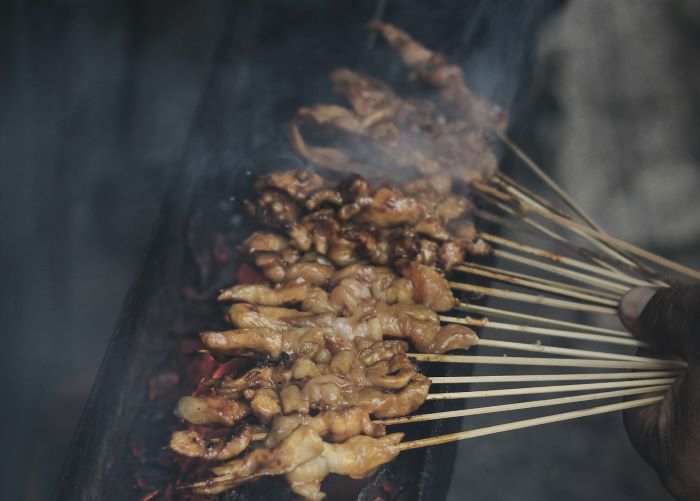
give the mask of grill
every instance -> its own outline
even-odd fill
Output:
[[[212,293],[235,280],[240,266],[235,247],[250,230],[239,203],[246,195],[254,174],[298,165],[285,146],[286,128],[293,113],[301,104],[332,99],[326,79],[331,69],[343,64],[398,81],[402,69],[386,48],[373,48],[373,38],[362,28],[373,15],[390,19],[457,61],[467,61],[467,70],[486,77],[472,79],[478,91],[506,105],[512,100],[523,101],[519,85],[527,80],[528,42],[557,2],[538,2],[517,13],[509,2],[449,2],[437,9],[429,2],[320,2],[288,1],[269,5],[262,2],[235,2],[228,13],[228,29],[220,42],[177,178],[163,203],[162,215],[147,255],[128,296],[64,466],[58,499],[152,499],[156,497],[194,499],[174,489],[177,477],[193,466],[179,462],[163,446],[178,422],[171,412],[178,396],[190,392],[205,368],[192,351],[191,334],[223,325],[222,313]],[[374,477],[360,481],[333,478],[325,489],[331,499],[443,499],[447,494],[455,458],[454,444],[414,451],[381,468]],[[241,500],[291,497],[283,482],[272,478],[222,495],[221,499]],[[458,420],[413,425],[410,432],[423,437],[459,430]],[[519,114],[513,113],[516,132]]]

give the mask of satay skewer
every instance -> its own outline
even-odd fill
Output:
[[[454,268],[461,272],[493,279],[497,281],[509,283],[514,285],[542,291],[590,302],[616,307],[619,301],[616,299],[611,299],[588,293],[573,291],[564,287],[552,285],[531,280],[519,278],[513,275],[485,270],[475,266],[467,264]]]
[[[608,269],[592,264],[535,247],[523,244],[498,236],[482,232],[479,237],[492,244],[495,244],[540,257],[553,262],[569,266],[577,269],[631,285],[637,285],[641,286],[650,284],[648,282],[618,271],[611,273]],[[625,291],[628,286],[607,281],[604,285],[615,287],[619,290]]]
[[[587,394],[535,400],[520,402],[438,412],[418,414],[394,418],[377,419],[372,422],[389,426],[445,419],[480,415],[538,408],[550,406],[562,405],[613,398],[659,392],[667,390],[669,385],[659,385],[637,388],[630,388]],[[256,441],[264,440],[267,436],[267,432],[252,433],[251,440]]]
[[[484,375],[482,376],[440,376],[430,377],[431,385],[446,384],[477,384],[494,383],[517,382],[550,382],[604,380],[631,379],[640,379],[662,377],[676,377],[681,372],[665,370],[661,371],[621,372],[587,373],[549,374]]]
[[[427,395],[426,401],[483,398],[500,397],[537,394],[585,391],[603,389],[659,386],[669,387],[675,380],[675,378],[662,378],[658,379],[653,379],[626,381],[619,381],[595,383],[568,384],[564,385],[519,387],[514,388],[457,392],[431,393]]]
[[[543,316],[532,315],[513,311],[461,302],[453,307],[458,310],[482,315],[513,320],[521,320],[542,325],[549,325],[575,329],[595,333],[606,334],[623,337],[633,337],[632,334],[626,331],[595,326],[580,323],[570,322]]]
[[[686,362],[674,360],[662,360],[651,362],[576,358],[558,358],[507,356],[459,355],[437,354],[407,353],[412,359],[422,362],[441,363],[500,365],[529,366],[538,366],[580,368],[613,369],[638,369],[645,370],[664,369],[675,370],[684,369],[688,366]]]
[[[504,289],[500,289],[450,281],[449,284],[452,289],[467,292],[472,292],[480,295],[498,297],[511,300],[576,311],[613,315],[617,315],[617,308],[610,306],[605,306],[589,304],[565,300],[538,295],[528,294]]]
[[[620,292],[614,293],[607,291],[598,290],[540,277],[510,270],[479,264],[472,262],[465,262],[465,264],[455,266],[452,270],[468,273],[469,270],[463,268],[474,268],[481,271],[486,271],[499,274],[513,278],[521,279],[538,284],[562,289],[573,292],[595,296],[606,299],[613,300],[619,300],[622,294]],[[507,282],[510,280],[503,280]]]
[[[508,179],[505,183],[497,175],[493,180],[502,186],[503,189],[518,199],[519,201],[538,208],[540,210],[545,211],[568,220],[573,220],[568,214],[565,214],[547,204],[543,204],[540,198],[531,196],[531,194],[524,193],[520,187],[516,187],[513,181]],[[635,268],[638,268],[642,274],[656,276],[657,274],[649,267],[628,255],[611,248],[610,244],[595,241],[585,235],[581,235],[599,248],[606,247],[613,252],[609,253],[614,256],[622,262]],[[666,282],[654,277],[653,282],[658,285],[662,285]],[[593,228],[599,231],[606,233],[602,228]]]
[[[647,260],[696,280],[700,280],[700,271],[696,270],[640,248],[634,245],[600,231],[592,229],[578,223],[540,209],[534,206],[529,206],[529,211],[537,214],[553,222],[562,227],[578,232],[582,233],[602,241],[610,244],[614,247],[627,251]]]
[[[620,354],[590,350],[586,350],[551,346],[547,346],[540,344],[532,344],[479,338],[475,345],[479,346],[518,351],[534,352],[551,355],[557,355],[599,359],[636,362],[658,363],[667,362],[674,362],[671,360]]]
[[[609,336],[578,331],[565,330],[514,324],[499,322],[493,322],[486,318],[479,319],[468,317],[457,317],[441,315],[440,320],[444,322],[465,325],[482,328],[488,328],[535,335],[540,335],[572,339],[576,339],[594,342],[639,347],[648,347],[648,343],[629,337]]]
[[[600,270],[594,272],[610,278],[635,285],[653,285],[652,283],[633,276],[638,271],[619,262],[574,244],[558,234],[524,216],[519,215],[506,206],[501,206],[508,209],[507,216],[500,216],[481,208],[475,208],[472,213],[480,219],[517,231],[521,231],[540,238],[545,237],[556,244],[562,245],[578,255],[590,261],[590,266],[594,266]],[[564,257],[559,254],[555,254],[548,251],[541,251],[553,256],[544,256],[547,260],[558,262],[557,256]]]
[[[529,205],[534,206],[541,210],[549,212],[566,219],[573,220],[568,214],[563,213],[547,204],[543,204],[540,198],[536,199],[530,195],[525,193],[511,183],[505,183],[497,176],[492,180],[503,190],[517,199],[519,203],[523,202]],[[582,235],[594,245],[624,263],[635,268],[639,268],[643,272],[652,272],[640,263],[621,253],[612,248],[607,244],[596,241],[584,235]],[[601,227],[595,227],[596,230],[603,231]]]
[[[422,447],[431,446],[509,431],[585,417],[650,405],[662,400],[664,396],[656,396],[611,404],[535,418],[517,421],[460,432],[399,443],[396,447],[396,451],[403,451]]]
[[[563,236],[537,221],[508,205],[512,200],[506,195],[493,188],[480,183],[474,183],[474,194],[483,200],[514,218],[518,219],[527,225],[537,230],[548,237],[581,253],[580,249],[573,245]],[[607,259],[601,259],[589,251],[584,254],[594,262],[614,273],[619,273],[617,267],[608,261],[611,260],[619,265],[625,265],[638,273],[643,272],[639,267],[620,254],[612,247],[605,245],[595,238],[585,232],[569,229],[587,240],[605,254]],[[521,202],[519,209],[526,204]],[[561,218],[565,221],[572,221],[567,218]],[[533,205],[527,204],[534,209]]]
[[[623,285],[603,279],[581,272],[575,271],[565,267],[554,265],[507,251],[496,248],[492,248],[492,253],[495,257],[524,265],[568,278],[589,285],[616,292],[617,294],[622,295],[628,291],[633,285],[651,285],[651,283],[639,280],[637,284],[631,285]]]

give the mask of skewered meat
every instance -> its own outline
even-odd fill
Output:
[[[274,366],[256,367],[237,377],[226,375],[219,379],[204,380],[204,384],[215,387],[217,394],[231,398],[239,398],[245,390],[253,390],[263,388],[277,388],[293,380],[309,379],[321,375],[328,374],[342,376],[357,385],[368,386],[373,384],[390,389],[399,388],[396,383],[407,370],[411,375],[417,374],[417,370],[406,357],[396,358],[397,355],[406,353],[407,345],[400,341],[385,341],[375,342],[362,338],[356,338],[353,343],[340,346],[334,343],[328,343],[334,352],[328,351],[329,355],[326,359],[312,358],[297,358],[292,365],[280,364]],[[372,374],[379,377],[380,373],[372,367],[382,361],[389,361],[393,372],[392,377],[374,382],[366,373],[373,370]],[[394,381],[389,385],[388,380]]]
[[[204,332],[200,335],[203,345],[208,349],[217,354],[242,356],[251,355],[262,355],[277,359],[284,353],[293,356],[301,356],[312,357],[319,351],[325,347],[325,341],[324,334],[330,335],[329,329],[317,328],[301,328],[282,332],[269,330],[265,328],[247,328],[218,332]]]
[[[289,248],[289,243],[287,239],[280,235],[267,232],[258,231],[254,233],[244,241],[241,247],[244,251],[250,253],[262,251],[267,252],[280,252]]]
[[[383,186],[372,194],[366,182],[356,175],[340,183],[337,189],[325,188],[305,199],[313,209],[310,213],[296,212],[297,220],[271,221],[262,210],[263,221],[287,232],[291,241],[286,246],[279,235],[256,233],[241,248],[251,256],[266,278],[278,283],[304,277],[309,284],[323,285],[330,270],[324,256],[337,266],[345,266],[366,259],[375,264],[397,263],[401,267],[409,260],[448,270],[464,259],[465,253],[484,254],[491,249],[481,240],[476,232],[456,234],[450,228],[458,231],[465,223],[462,218],[471,207],[464,197],[446,196],[432,188],[426,188],[413,183],[409,186],[412,196],[406,195],[396,187]],[[297,252],[312,249],[318,254],[301,258]],[[329,207],[317,209],[316,204],[333,200]],[[439,252],[437,247],[450,243]],[[311,200],[318,193],[320,198]],[[292,212],[280,209],[280,213]],[[286,177],[293,176],[285,172]]]
[[[303,425],[297,428],[286,438],[273,449],[263,448],[257,449],[240,459],[237,459],[211,469],[215,476],[211,479],[190,486],[198,494],[211,495],[219,493],[245,483],[257,480],[265,476],[278,475],[285,475],[293,491],[308,500],[321,500],[325,495],[319,491],[321,482],[330,472],[345,475],[353,478],[362,478],[370,474],[379,466],[395,458],[398,452],[394,447],[403,439],[403,434],[398,433],[379,438],[357,435],[338,445],[325,442],[311,426]]]
[[[326,181],[320,176],[309,170],[288,170],[273,172],[259,177],[254,184],[254,188],[259,192],[263,192],[269,189],[275,189],[283,192],[296,200],[302,202],[307,199],[309,195],[321,189],[324,185]]]
[[[244,328],[267,324],[267,328],[279,331],[288,331],[300,328],[323,327],[331,328],[333,333],[325,335],[337,343],[339,337],[349,340],[359,337],[378,340],[383,337],[408,338],[421,353],[440,353],[452,349],[464,349],[473,345],[477,339],[473,331],[465,326],[452,325],[441,327],[438,315],[432,310],[420,304],[401,304],[389,305],[383,302],[370,300],[358,305],[352,317],[338,317],[330,313],[316,314],[303,313],[290,309],[286,315],[283,308],[269,309],[262,307],[255,307],[251,305],[236,305],[236,312],[230,315],[235,326]],[[277,316],[273,322],[269,320],[272,315]]]
[[[245,426],[224,437],[217,439],[208,439],[201,433],[194,430],[181,431],[177,431],[172,434],[170,442],[170,448],[175,452],[186,457],[199,458],[209,461],[223,460],[227,460],[237,456],[247,448],[251,441],[252,437],[251,427]]]
[[[439,312],[446,311],[454,307],[455,301],[447,281],[433,269],[428,266],[412,262],[408,267],[403,270],[403,274],[409,279],[413,286],[414,290],[413,297],[416,302],[423,304],[435,311]]]
[[[354,264],[340,269],[330,275],[330,268],[316,268],[314,272],[309,271],[311,285],[315,285],[319,276],[332,288],[329,293],[317,287],[310,287],[303,277],[296,277],[296,281],[274,287],[263,284],[252,284],[238,285],[222,291],[218,300],[244,302],[262,306],[276,306],[300,303],[303,310],[318,313],[330,312],[343,315],[352,315],[358,311],[359,305],[371,299],[379,300],[389,304],[415,302],[422,304],[438,312],[447,311],[454,306],[455,300],[448,283],[444,278],[429,266],[409,261],[403,270],[404,277],[397,276],[388,268],[362,264]],[[239,314],[237,309],[229,312],[233,315]]]
[[[496,129],[504,133],[507,127],[507,117],[502,109],[471,92],[466,86],[462,70],[458,66],[448,64],[442,55],[430,51],[411,38],[408,34],[391,24],[374,21],[369,25],[371,29],[381,34],[398,53],[408,68],[412,70],[420,79],[441,90],[441,98],[448,107],[453,107],[457,112],[482,126]]]
[[[282,285],[283,286],[273,288],[262,284],[246,284],[234,286],[221,292],[218,299],[221,301],[239,301],[268,306],[276,306],[301,302],[304,298],[308,291],[309,285],[304,282],[296,282]]]
[[[244,397],[250,400],[250,407],[260,421],[267,424],[274,415],[297,413],[307,414],[312,410],[337,410],[352,407],[359,407],[377,418],[403,416],[419,408],[426,399],[430,385],[430,381],[409,367],[404,370],[399,369],[398,374],[388,373],[396,367],[406,367],[407,363],[399,361],[403,356],[398,356],[398,363],[394,365],[394,360],[371,367],[365,374],[369,384],[358,384],[341,375],[327,374],[321,375],[305,380],[288,382],[275,388],[249,389],[243,391]],[[211,425],[227,425],[231,426],[241,419],[240,414],[228,417],[225,406],[215,407],[214,412],[201,412],[196,417],[196,421],[188,420],[194,424]],[[194,397],[182,397],[188,400],[187,405],[208,409],[212,397]],[[257,406],[253,404],[257,399],[261,403]],[[388,390],[392,386],[397,386],[396,390]],[[223,401],[228,399],[221,397],[215,397]],[[373,380],[380,384],[373,384]],[[234,412],[239,410],[233,407]]]
[[[174,413],[179,417],[193,424],[199,425],[204,424],[211,424],[228,426],[232,426],[244,418],[249,414],[250,410],[249,406],[245,403],[231,400],[220,396],[210,396],[202,397],[186,396],[180,398],[175,408]]]
[[[323,438],[333,442],[342,442],[354,436],[361,434],[373,437],[380,437],[386,434],[384,425],[372,422],[366,410],[358,407],[352,407],[342,410],[321,411],[314,416],[300,414],[294,414],[286,416],[282,415],[275,417],[268,432],[265,442],[266,447],[273,448],[286,438],[297,428],[302,425],[311,427]]]

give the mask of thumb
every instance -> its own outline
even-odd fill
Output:
[[[623,323],[641,339],[646,341],[657,350],[676,354],[687,360],[700,360],[700,286],[678,286],[657,289],[646,287],[633,288],[622,298],[619,308],[620,317]]]

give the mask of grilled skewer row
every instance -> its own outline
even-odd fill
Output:
[[[303,261],[299,253],[311,251],[326,258],[327,263],[342,267],[364,260],[376,265],[392,264],[399,271],[413,262],[428,265],[441,270],[449,270],[464,259],[465,254],[484,255],[491,249],[478,235],[472,223],[466,219],[472,207],[466,198],[419,187],[416,183],[410,183],[403,189],[413,193],[409,196],[396,186],[382,186],[372,193],[367,181],[357,175],[349,176],[332,189],[326,180],[308,171],[280,171],[263,176],[256,182],[257,198],[246,203],[248,210],[263,223],[287,234],[288,240],[268,234],[255,235],[244,245],[263,269],[270,280],[279,281],[289,279],[283,272],[284,266],[274,266],[276,258],[283,265],[292,266],[290,273],[295,274],[294,264]]]
[[[236,330],[202,333],[203,345],[217,357],[248,356],[277,363],[250,368],[246,373],[204,381],[210,393],[181,398],[175,411],[193,426],[172,435],[171,448],[184,456],[229,461],[211,469],[213,477],[186,487],[200,494],[215,494],[269,475],[284,475],[293,491],[306,499],[321,500],[320,483],[329,472],[362,478],[395,457],[402,434],[385,435],[385,429],[370,418],[406,415],[423,404],[430,384],[406,356],[406,342],[383,340],[384,336],[408,340],[420,351],[435,353],[471,346],[477,338],[467,327],[441,327],[435,311],[448,311],[456,302],[442,274],[464,260],[466,254],[481,255],[490,252],[468,219],[472,206],[467,198],[450,194],[455,184],[468,189],[470,182],[489,178],[496,170],[496,158],[483,130],[504,131],[506,122],[504,111],[472,93],[464,84],[463,73],[392,25],[377,22],[370,25],[395,49],[416,79],[440,91],[438,103],[400,97],[385,82],[341,68],[330,75],[335,91],[346,99],[351,107],[321,104],[299,110],[290,130],[290,147],[307,161],[329,171],[391,174],[408,181],[402,188],[384,185],[372,192],[366,180],[354,174],[336,185],[309,171],[282,171],[263,176],[255,185],[257,198],[247,203],[248,211],[276,233],[255,233],[242,248],[270,284],[244,284],[225,290],[219,299],[236,302],[228,310]],[[252,444],[251,414],[267,427],[265,443]],[[309,145],[304,137],[307,127],[328,133],[324,146]]]

